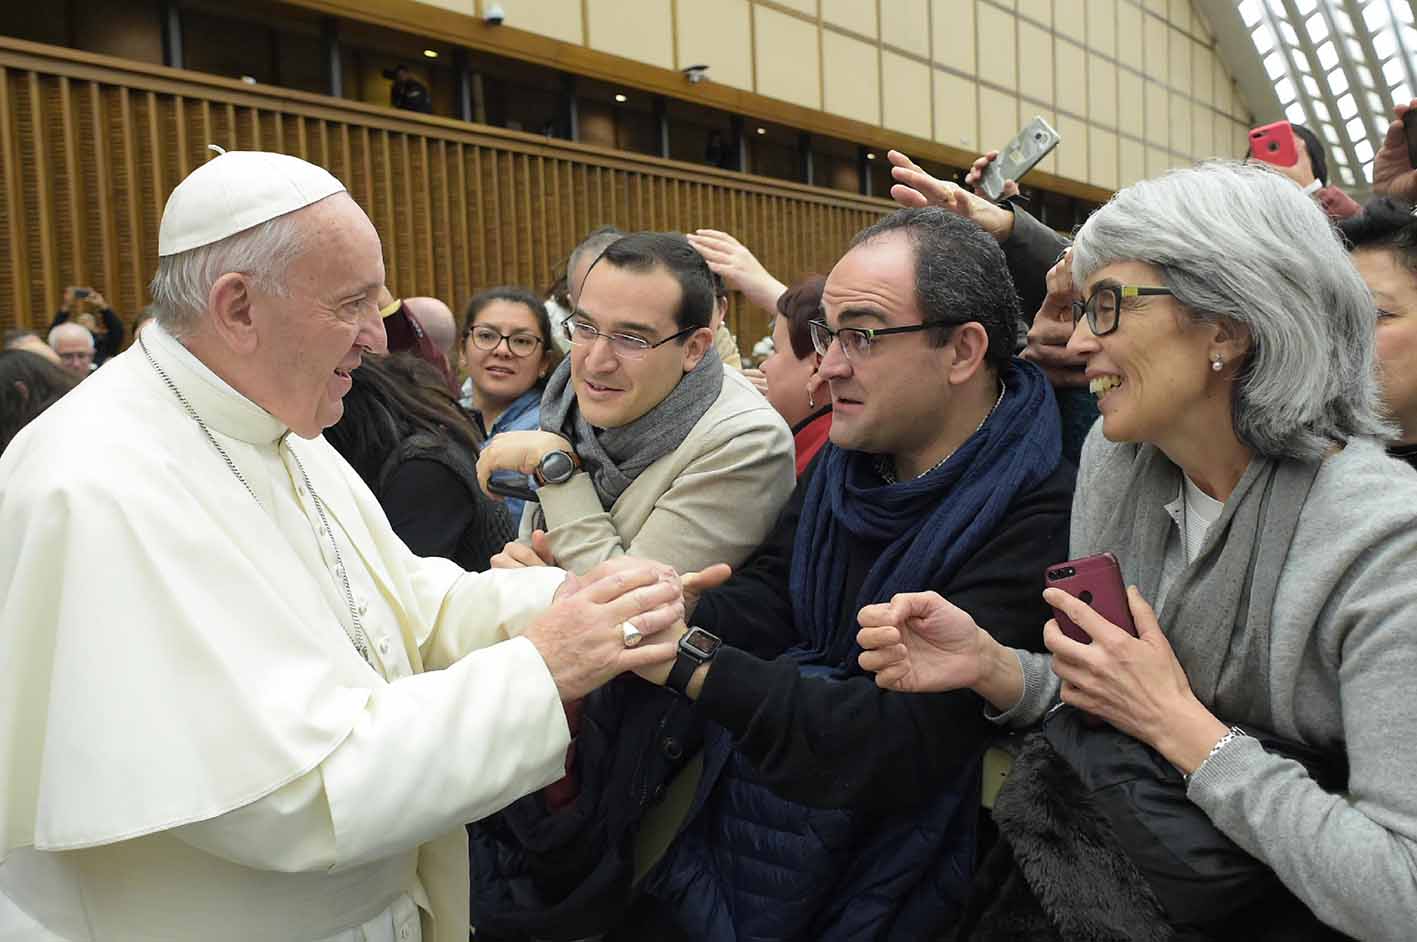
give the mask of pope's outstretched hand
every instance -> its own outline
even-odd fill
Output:
[[[889,602],[866,606],[859,613],[860,630],[856,638],[863,650],[858,659],[862,669],[876,674],[877,684],[883,688],[911,693],[944,691],[974,687],[978,682],[985,663],[984,652],[988,637],[969,614],[933,592],[896,594]]]
[[[577,700],[624,672],[674,659],[674,643],[654,637],[685,618],[683,589],[676,571],[666,565],[621,559],[611,572],[592,570],[584,580],[569,574],[554,603],[523,633],[537,648],[551,673],[563,701]],[[622,625],[628,621],[645,637],[643,644],[627,648]]]

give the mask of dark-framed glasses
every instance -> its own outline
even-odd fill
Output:
[[[1142,296],[1173,295],[1172,289],[1166,287],[1111,284],[1098,285],[1087,301],[1072,301],[1073,327],[1086,315],[1093,336],[1105,335],[1117,330],[1122,299]]]
[[[505,339],[509,352],[520,359],[533,355],[543,342],[541,338],[533,334],[527,333],[504,334],[489,326],[475,326],[469,335],[477,349],[489,352],[494,351]]]
[[[819,356],[826,356],[833,341],[839,342],[848,360],[863,358],[870,354],[873,343],[878,339],[886,336],[918,332],[937,327],[953,327],[959,325],[947,322],[931,321],[909,326],[886,328],[862,328],[846,327],[834,330],[823,320],[815,319],[809,321],[809,331],[814,349]]]
[[[692,333],[702,328],[693,326],[685,328],[658,341],[653,342],[637,336],[628,334],[602,332],[590,323],[573,318],[564,322],[565,333],[572,344],[578,346],[592,346],[598,338],[606,338],[613,354],[619,359],[634,360],[642,358],[651,350]]]

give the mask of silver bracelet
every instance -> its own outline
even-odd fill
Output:
[[[1183,782],[1188,785],[1195,774],[1199,773],[1212,758],[1233,740],[1249,735],[1238,726],[1231,726],[1227,731],[1213,746],[1204,760],[1196,768],[1193,772],[1183,775]]]

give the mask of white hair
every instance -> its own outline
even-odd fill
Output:
[[[1289,180],[1267,167],[1214,160],[1124,188],[1084,223],[1074,243],[1072,274],[1079,289],[1099,270],[1117,262],[1140,261],[1155,266],[1188,316],[1200,322],[1230,321],[1247,329],[1252,344],[1239,373],[1233,409],[1233,427],[1240,440],[1262,456],[1319,459],[1333,446],[1356,436],[1390,437],[1394,429],[1383,419],[1375,361],[1376,307],[1340,238],[1319,206]]]
[[[90,350],[94,349],[95,343],[93,334],[81,324],[67,321],[56,325],[50,330],[47,336],[47,342],[50,347],[54,348],[58,339],[66,333],[84,337],[88,342]]]
[[[158,322],[176,338],[191,334],[206,314],[211,288],[222,275],[235,272],[247,275],[261,291],[286,296],[286,275],[290,264],[304,249],[306,228],[299,219],[300,212],[295,210],[213,243],[161,258],[150,288],[152,299],[151,312]]]

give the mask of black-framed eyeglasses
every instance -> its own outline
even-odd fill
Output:
[[[909,326],[886,328],[864,328],[846,327],[834,330],[823,320],[809,320],[809,331],[814,349],[818,355],[825,356],[834,340],[841,343],[843,351],[849,360],[868,356],[875,340],[886,336],[918,332],[937,327],[952,327],[960,325],[951,322],[931,321]]]
[[[611,351],[617,358],[635,360],[643,357],[651,350],[692,333],[702,328],[690,326],[658,341],[653,342],[637,336],[627,334],[602,332],[590,323],[572,318],[565,321],[563,327],[568,338],[573,345],[582,346],[589,346],[594,344],[598,338],[604,338],[608,341]]]
[[[1169,287],[1104,284],[1097,287],[1086,301],[1072,301],[1072,308],[1074,328],[1086,314],[1091,332],[1096,336],[1105,335],[1117,330],[1122,299],[1142,296],[1173,295]]]
[[[476,348],[488,352],[494,351],[505,339],[509,352],[520,359],[531,356],[543,342],[541,338],[533,334],[527,333],[504,334],[492,327],[479,325],[474,327],[469,334]]]

